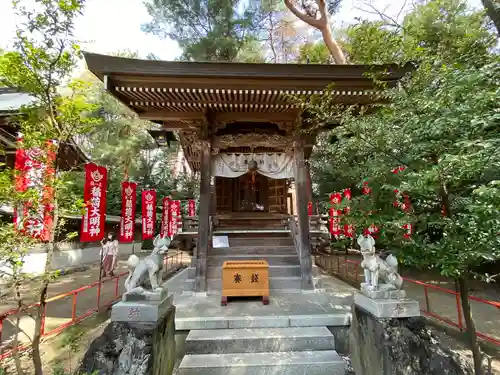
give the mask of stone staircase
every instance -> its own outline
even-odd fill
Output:
[[[253,375],[257,374],[268,375],[293,375],[297,374],[306,375],[345,375],[345,363],[335,350],[334,335],[324,326],[318,327],[259,328],[199,330],[191,330],[187,337],[184,348],[186,353],[177,371],[178,375],[193,375],[197,374],[210,375],[228,374],[235,375]]]
[[[269,264],[270,290],[293,293],[301,291],[301,284],[300,261],[291,237],[289,233],[274,233],[262,233],[257,236],[252,236],[248,234],[237,235],[228,233],[230,248],[217,248],[211,249],[207,259],[207,290],[208,294],[220,294],[222,283],[221,277],[223,262],[230,260],[266,260]],[[188,291],[192,291],[194,287],[195,271],[195,267],[189,268],[189,274],[184,290]],[[319,288],[318,279],[315,282],[316,287]]]
[[[351,321],[342,299],[322,293],[302,293],[300,262],[290,233],[282,229],[278,231],[245,232],[219,231],[216,235],[228,235],[230,248],[211,248],[207,261],[207,296],[193,296],[183,293],[178,301],[179,313],[176,319],[176,330],[189,331],[183,348],[184,356],[177,370],[176,375],[259,375],[345,375],[345,363],[335,349],[335,337],[328,327],[345,327]],[[220,307],[222,264],[228,260],[259,260],[265,259],[269,264],[271,303],[265,306],[259,301],[229,301],[228,306]],[[188,276],[184,286],[185,291],[193,290],[195,274],[194,267],[187,270]]]

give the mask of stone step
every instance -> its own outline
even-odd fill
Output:
[[[210,255],[215,256],[213,255],[249,254],[259,254],[266,255],[287,254],[292,255],[296,254],[295,246],[285,245],[247,245],[245,246],[233,246],[226,248],[214,248],[210,250]]]
[[[230,255],[210,255],[207,260],[207,265],[210,267],[221,267],[225,261],[234,260],[232,261],[249,260],[266,260],[270,266],[287,265],[301,265],[297,254],[292,255],[282,254],[269,255],[255,254],[232,254]]]
[[[293,289],[301,289],[301,276],[297,277],[273,277],[269,279],[269,290],[280,290],[284,289],[288,290]],[[221,293],[222,286],[222,282],[221,278],[207,278],[207,288],[209,293]]]
[[[214,354],[218,353],[271,352],[307,351],[316,350],[335,350],[334,339],[334,335],[324,326],[318,327],[268,328],[260,328],[208,330],[192,330],[187,337],[184,348],[187,354]]]
[[[236,246],[275,246],[279,245],[284,246],[294,246],[293,240],[290,236],[282,237],[267,237],[261,236],[259,237],[229,237],[229,244],[231,247]]]
[[[220,221],[218,227],[217,225],[217,230],[221,231],[228,229],[239,229],[243,228],[248,229],[262,230],[285,229],[285,225],[279,220],[275,221],[269,221],[265,222],[259,221],[245,220],[236,220]]]
[[[297,277],[301,276],[300,265],[280,265],[276,266],[269,266],[269,278],[278,277]],[[207,278],[222,278],[222,267],[217,267],[207,267]],[[196,275],[196,270],[193,266],[188,269],[188,279],[194,279]]]
[[[277,328],[300,327],[318,327],[325,326],[330,327],[342,326],[340,327],[350,326],[351,320],[351,315],[348,306],[339,306],[339,309],[324,314],[290,315],[282,316],[276,315],[250,316],[223,316],[203,315],[192,317],[182,317],[176,316],[175,320],[176,330],[183,331],[197,330],[259,328]],[[231,302],[227,306],[232,307]],[[271,296],[271,303],[274,296]]]
[[[185,355],[178,370],[178,375],[193,375],[197,374],[210,375],[228,374],[235,375],[294,375],[298,374],[303,375],[345,375],[345,367],[344,362],[337,352],[332,350],[325,351],[276,352],[251,353],[251,352],[242,353]]]

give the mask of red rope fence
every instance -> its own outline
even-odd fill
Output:
[[[450,326],[457,328],[461,331],[465,330],[464,321],[459,293],[453,290],[448,289],[435,285],[403,277],[405,282],[414,284],[422,287],[425,300],[424,306],[421,305],[421,312]],[[344,259],[339,256],[333,256],[324,254],[315,256],[315,264],[339,278],[358,288],[360,283],[364,280],[363,270],[361,268],[361,262],[352,260]],[[456,315],[456,320],[444,316],[432,310],[429,295],[429,291],[452,296],[454,299],[454,307]],[[500,302],[487,300],[473,296],[469,296],[469,300],[496,308],[500,310]],[[477,332],[477,336],[495,345],[500,346],[500,340],[484,333]]]
[[[102,279],[101,282],[97,281],[90,284],[56,296],[47,299],[43,314],[42,313],[41,334],[43,338],[56,334],[69,327],[89,317],[104,307],[109,307],[121,298],[119,281],[128,275],[128,271],[118,275]],[[71,318],[67,321],[50,330],[46,330],[47,307],[54,302],[59,301],[66,298],[71,298]],[[96,305],[81,314],[77,314],[77,307],[78,297],[84,292],[90,290],[96,290]],[[183,267],[183,255],[180,251],[175,254],[165,257],[164,262],[165,268],[168,273]],[[0,348],[2,347],[2,334],[4,331],[4,321],[17,314],[19,309],[15,308],[0,315]],[[103,292],[103,286],[110,283],[114,283],[114,293],[112,298],[104,302],[101,300]],[[10,349],[4,352],[0,349],[0,361],[8,358],[13,355],[15,349]],[[40,306],[39,302],[27,306],[21,310],[21,314],[27,314],[29,310]],[[31,348],[29,343],[23,343],[16,348],[18,352]]]

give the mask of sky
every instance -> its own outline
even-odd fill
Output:
[[[75,34],[80,43],[82,50],[90,52],[108,54],[121,50],[128,49],[132,51],[138,51],[140,56],[145,58],[150,52],[164,60],[173,60],[180,55],[181,51],[176,42],[169,40],[163,40],[155,36],[141,31],[141,25],[147,23],[150,19],[142,0],[88,0],[83,16],[78,19],[75,25]],[[11,45],[17,20],[13,13],[10,0],[0,0],[0,48],[6,49]],[[361,6],[365,0],[343,0],[340,13],[335,16],[336,26],[352,23],[356,17],[362,14],[366,17],[370,16],[357,10],[354,6]],[[373,4],[379,9],[387,8],[388,13],[394,15],[398,13],[404,0],[372,0]],[[480,0],[468,0],[471,5],[476,6],[480,5]]]

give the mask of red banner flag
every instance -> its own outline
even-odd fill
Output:
[[[350,238],[354,238],[355,231],[354,230],[354,226],[350,224],[344,224],[344,233],[345,237]]]
[[[93,242],[103,240],[105,233],[106,199],[107,175],[107,169],[102,166],[98,166],[93,163],[85,164],[85,179],[84,192],[85,210],[82,218],[80,242]]]
[[[333,205],[339,204],[341,203],[343,198],[341,193],[331,193],[330,196],[330,203]]]
[[[311,201],[309,201],[308,204],[308,215],[311,216],[313,215],[313,205]]]
[[[410,239],[413,233],[413,225],[411,223],[407,223],[401,227],[407,231],[403,234],[403,236],[405,239]]]
[[[14,207],[14,223],[17,229],[28,234],[34,238],[48,242],[53,223],[53,198],[54,190],[52,186],[55,170],[54,166],[56,157],[54,150],[54,143],[48,141],[46,151],[39,148],[33,148],[25,150],[22,145],[23,140],[20,136],[18,139],[18,149],[16,150],[15,167],[16,172],[15,179],[15,187],[17,191],[23,192],[30,188],[38,190],[39,196],[39,202],[36,210],[32,209],[35,205],[34,202],[26,202],[19,207]]]
[[[372,191],[372,189],[368,186],[368,182],[364,181],[366,182],[363,182],[362,190],[362,194],[365,195],[370,195]]]
[[[135,226],[136,204],[136,198],[137,184],[133,182],[122,182],[122,212],[120,224],[120,232],[119,241],[125,243],[129,243],[133,242],[134,238]]]
[[[170,205],[170,197],[164,197],[162,201],[162,212],[161,233],[162,238],[166,236],[170,237],[169,230]]]
[[[351,200],[352,198],[352,193],[350,188],[347,188],[343,190],[343,195],[347,200]]]
[[[196,204],[195,200],[192,200],[192,199],[188,201],[188,216],[192,217],[196,216]]]
[[[142,236],[143,240],[150,239],[154,237],[155,228],[156,212],[156,190],[144,190],[142,193]]]
[[[375,239],[378,237],[380,230],[375,224],[371,224],[368,228],[364,229],[363,233],[365,236],[369,235],[373,237]]]
[[[341,226],[341,220],[342,210],[341,210],[334,208],[330,208],[329,212],[330,220],[329,218],[330,226],[330,233],[335,236],[340,236],[342,233],[343,228]]]
[[[181,202],[178,200],[172,200],[170,206],[170,222],[171,234],[172,238],[176,233],[180,232],[179,231],[181,216]]]

